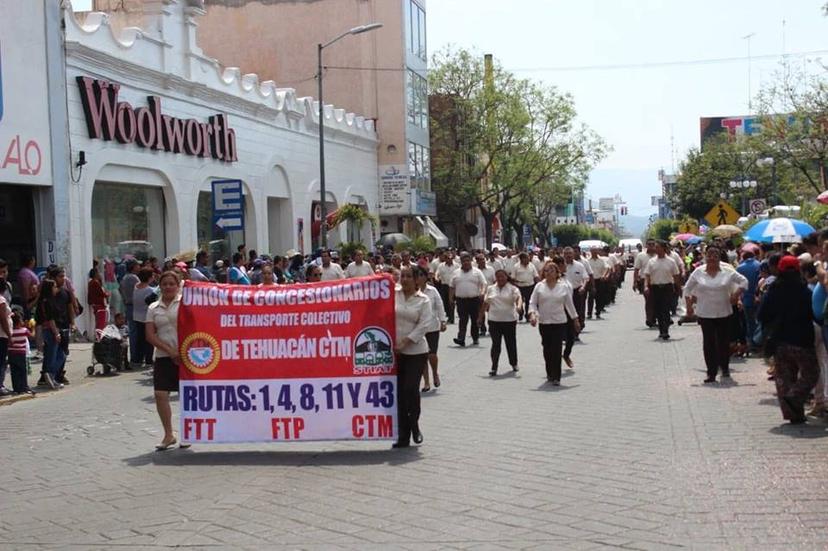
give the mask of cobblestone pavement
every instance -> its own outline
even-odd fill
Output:
[[[403,549],[603,549],[722,548],[755,549],[826,548],[828,536],[828,427],[817,420],[802,428],[784,425],[761,362],[752,359],[734,366],[735,387],[705,387],[698,326],[673,327],[673,341],[659,343],[654,332],[643,327],[641,298],[625,290],[605,320],[590,322],[574,354],[576,366],[558,389],[545,384],[537,332],[525,324],[519,327],[521,373],[488,378],[488,340],[463,350],[449,346],[452,326],[441,344],[443,387],[423,398],[424,446],[390,451],[388,444],[342,443],[240,446],[203,446],[160,453],[152,451],[160,436],[147,375],[138,373],[94,380],[0,409],[0,440],[4,449],[0,476],[0,546],[4,549],[153,549],[170,547],[256,549],[268,544],[285,548]]]

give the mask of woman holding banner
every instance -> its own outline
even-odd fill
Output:
[[[179,388],[178,366],[180,361],[179,357],[177,327],[178,309],[181,297],[180,290],[181,279],[176,271],[167,271],[162,274],[159,281],[160,299],[149,306],[145,326],[145,335],[147,342],[155,348],[155,359],[153,372],[154,394],[156,406],[164,431],[162,442],[155,449],[159,451],[164,451],[175,445],[177,441],[172,428],[172,416],[169,392],[178,392]],[[181,447],[189,447],[182,444]]]
[[[420,402],[419,382],[422,373],[427,367],[429,349],[425,336],[432,323],[431,300],[417,288],[416,279],[427,276],[424,270],[418,266],[403,266],[400,271],[400,278],[395,297],[397,381],[398,393],[398,441],[392,445],[395,449],[409,447],[411,438],[417,444],[422,443],[423,437],[419,428]]]

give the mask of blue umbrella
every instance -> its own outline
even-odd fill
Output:
[[[695,245],[701,243],[703,240],[703,238],[698,236],[694,236],[694,237],[688,239],[686,242],[687,245]]]
[[[803,237],[815,231],[815,229],[807,223],[801,220],[784,218],[774,218],[772,219],[762,220],[749,229],[744,235],[744,240],[760,243],[788,243],[801,241]]]

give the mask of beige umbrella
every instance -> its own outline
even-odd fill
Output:
[[[174,255],[170,256],[170,258],[174,258],[181,262],[191,262],[195,261],[195,257],[197,252],[194,248],[193,250],[185,251],[180,252]]]
[[[728,238],[743,233],[742,229],[734,225],[725,224],[727,225],[720,225],[713,229],[712,232],[715,235]]]

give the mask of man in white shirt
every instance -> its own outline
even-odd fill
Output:
[[[668,246],[668,255],[677,264],[679,271],[679,284],[674,294],[670,309],[671,315],[676,315],[678,310],[679,301],[681,293],[682,284],[685,278],[685,266],[681,255],[672,247]]]
[[[322,263],[321,270],[322,272],[321,281],[326,281],[344,279],[346,278],[345,274],[340,265],[332,262],[331,254],[329,250],[323,250],[320,256]]]
[[[596,319],[600,319],[605,307],[609,284],[609,279],[611,272],[610,266],[606,259],[600,256],[598,247],[593,247],[590,252],[590,258],[586,261],[593,273],[593,284],[588,293],[587,308],[587,319],[591,319],[594,311]]]
[[[485,255],[479,252],[475,257],[476,267],[483,274],[487,284],[487,287],[495,283],[495,271],[486,261]],[[480,335],[485,335],[487,331],[487,328],[485,320],[485,313],[482,308],[480,316],[477,320]]]
[[[519,319],[526,319],[528,322],[528,310],[529,300],[536,284],[540,279],[538,272],[533,264],[530,262],[528,253],[522,251],[518,256],[519,261],[514,266],[511,271],[510,275],[514,283],[518,288],[521,294],[524,306],[519,313]]]
[[[361,277],[373,275],[374,271],[372,266],[367,262],[364,261],[364,251],[357,249],[354,253],[354,260],[347,267],[345,271],[347,277],[350,278]]]
[[[531,261],[536,270],[539,275],[543,270],[543,266],[546,262],[545,253],[543,248],[538,248],[535,253]]]
[[[607,288],[607,293],[605,299],[605,306],[615,303],[616,293],[619,286],[619,280],[618,259],[616,255],[612,253],[610,247],[606,247],[601,250],[600,255],[607,263],[609,267],[609,274]]]
[[[659,337],[664,340],[669,340],[670,308],[674,294],[680,285],[680,273],[675,261],[667,256],[667,244],[663,241],[658,241],[655,246],[656,256],[650,259],[644,269],[645,281],[645,296],[649,296],[653,307],[654,313],[659,329]]]
[[[634,262],[634,267],[633,282],[634,288],[644,295],[645,301],[645,322],[648,327],[653,327],[656,323],[651,297],[644,293],[645,285],[644,269],[651,258],[655,257],[655,240],[649,238],[646,242],[646,250],[639,252],[636,256]]]
[[[450,298],[452,303],[456,303],[459,316],[458,335],[454,342],[464,348],[465,342],[466,328],[470,319],[472,320],[471,333],[473,344],[478,344],[479,330],[477,323],[481,302],[487,286],[484,275],[476,268],[472,266],[471,256],[467,253],[461,253],[461,267],[452,274],[450,285]]]
[[[565,278],[570,284],[573,290],[573,300],[578,316],[580,327],[584,328],[586,299],[590,278],[588,270],[583,263],[575,259],[575,251],[572,246],[564,248],[564,258],[566,266]],[[574,340],[579,340],[577,336]]]
[[[439,259],[440,261],[435,272],[435,277],[438,291],[443,301],[444,308],[446,312],[448,323],[453,324],[455,319],[454,312],[454,308],[450,300],[450,284],[452,275],[459,267],[453,260],[449,251],[441,251]]]
[[[500,249],[493,249],[492,254],[491,252],[492,257],[491,264],[494,270],[496,271],[500,269],[504,269],[504,263],[502,258],[500,254]]]

